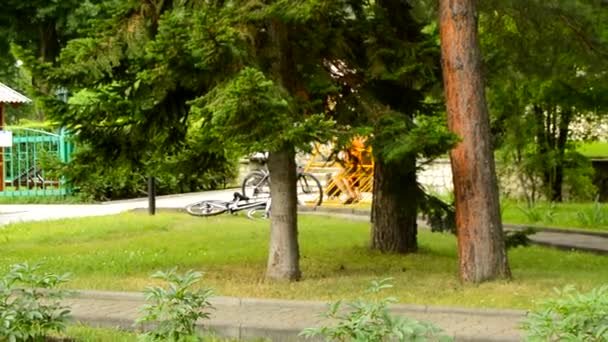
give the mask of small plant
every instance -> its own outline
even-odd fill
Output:
[[[366,301],[361,299],[346,304],[347,309],[342,308],[343,301],[338,301],[329,305],[328,311],[321,316],[337,321],[337,325],[314,328],[307,328],[299,334],[308,338],[319,336],[323,337],[328,341],[348,341],[369,342],[394,341],[451,341],[451,337],[439,335],[442,330],[430,324],[403,317],[398,317],[391,315],[388,309],[388,305],[396,302],[395,297],[388,297],[380,300]],[[373,281],[367,293],[376,294],[384,289],[392,287],[390,283],[391,277],[378,281]]]
[[[597,226],[604,225],[608,223],[608,213],[604,209],[601,203],[596,199],[591,209],[581,211],[577,211],[577,217],[580,223],[585,226]]]
[[[539,208],[534,206],[531,206],[526,208],[522,207],[518,207],[518,208],[526,217],[529,223],[536,223],[542,220],[542,214]]]
[[[66,292],[55,290],[58,285],[67,282],[69,274],[58,275],[50,273],[41,273],[39,263],[31,266],[27,263],[11,265],[9,271],[0,280],[0,341],[42,341],[51,332],[64,332],[70,311],[68,307],[61,304],[60,300]]]
[[[588,293],[579,293],[571,286],[561,291],[556,290],[559,298],[546,301],[539,310],[529,313],[521,327],[527,332],[529,341],[574,341],[603,342],[608,341],[608,284],[601,287],[594,289]]]
[[[212,289],[206,289],[190,290],[192,286],[202,278],[203,274],[198,272],[189,271],[182,275],[178,274],[175,268],[167,272],[160,271],[152,275],[152,278],[164,280],[169,283],[168,288],[156,287],[149,287],[145,290],[146,300],[152,302],[143,306],[141,310],[143,316],[137,320],[136,324],[149,322],[155,324],[154,328],[140,337],[145,341],[200,341],[195,331],[197,319],[207,319],[211,316],[208,310],[213,308],[209,300],[213,293]]]
[[[546,210],[543,215],[543,221],[547,223],[552,223],[555,221],[556,213],[556,208],[555,203],[551,203],[549,207]]]
[[[528,237],[538,232],[533,227],[528,227],[522,230],[507,231],[505,234],[505,244],[508,249],[515,248],[520,246],[525,247],[529,246],[531,241]]]

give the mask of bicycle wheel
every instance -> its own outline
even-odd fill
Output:
[[[300,205],[316,207],[321,205],[323,200],[323,190],[321,185],[318,179],[313,175],[309,173],[299,173],[298,176],[296,185],[297,189],[298,204]]]
[[[213,200],[207,200],[188,205],[185,209],[190,215],[197,216],[213,216],[221,214],[227,211],[228,209],[229,202]]]
[[[257,219],[261,218],[264,219],[268,219],[269,217],[269,212],[266,212],[265,207],[258,207],[260,208],[255,208],[251,209],[247,212],[246,216],[251,219]]]
[[[268,174],[262,171],[253,171],[246,176],[243,181],[242,186],[242,194],[252,199],[266,198],[270,198],[270,184]]]

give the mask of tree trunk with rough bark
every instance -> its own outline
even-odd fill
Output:
[[[511,277],[508,263],[500,213],[498,190],[493,152],[491,144],[488,113],[481,70],[481,55],[478,39],[476,2],[472,0],[440,0],[440,32],[442,56],[442,64],[449,128],[461,137],[462,141],[451,151],[451,162],[454,182],[460,275],[463,281],[476,283],[494,279]]]
[[[371,248],[387,253],[409,253],[417,251],[417,200],[418,190],[416,182],[415,158],[409,157],[400,163],[386,163],[377,157],[374,166],[374,179],[372,213]]]
[[[40,58],[43,62],[47,62],[54,63],[56,58],[59,54],[61,48],[59,44],[59,40],[56,28],[56,24],[54,20],[46,21],[39,24],[38,25],[39,34],[40,38],[40,50],[39,52]]]
[[[268,161],[271,183],[270,188],[272,201],[271,216],[271,233],[266,275],[269,279],[290,281],[299,280],[301,276],[299,265],[299,251],[297,221],[297,196],[296,185],[297,173],[295,161],[295,152],[293,146],[284,146],[281,150],[270,152]],[[276,18],[269,21],[268,26],[268,34],[271,53],[269,57],[271,73],[274,81],[292,94],[297,93],[297,80],[294,73],[295,68],[291,48],[289,44],[287,25]]]
[[[562,202],[563,200],[564,166],[565,168],[566,158],[565,151],[567,146],[569,131],[569,125],[572,119],[573,111],[568,108],[562,108],[559,114],[559,122],[556,127],[557,133],[556,131],[555,147],[554,147],[557,157],[557,162],[554,167],[555,172],[551,186],[552,191],[551,196],[551,201]],[[553,114],[558,116],[558,113]]]
[[[52,20],[45,21],[38,24],[38,30],[40,42],[39,51],[39,59],[43,62],[54,63],[59,54],[61,49],[55,20],[51,19]],[[47,81],[33,76],[31,81],[33,86],[43,93],[49,95],[50,88]],[[36,116],[37,120],[43,121],[45,116],[42,108],[36,107]]]
[[[299,251],[297,225],[297,209],[296,174],[295,154],[293,149],[285,149],[280,151],[269,153],[268,166],[271,177],[270,189],[272,201],[270,218],[271,222],[269,253],[266,275],[269,279],[282,280],[298,280],[301,276],[299,265]]]

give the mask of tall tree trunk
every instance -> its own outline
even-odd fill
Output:
[[[268,160],[271,183],[270,188],[272,201],[271,206],[271,227],[269,253],[266,275],[268,278],[280,280],[300,280],[298,235],[297,228],[297,206],[295,154],[292,148],[279,151],[270,153]]]
[[[551,201],[560,202],[563,200],[563,190],[565,151],[567,144],[569,132],[569,125],[572,119],[572,110],[568,108],[559,110],[555,107],[549,110],[544,110],[539,106],[535,104],[536,134],[538,149],[538,153],[542,158],[542,177],[544,194],[547,199]]]
[[[408,253],[417,251],[417,196],[418,190],[416,180],[415,157],[409,157],[400,163],[386,163],[380,158],[376,158],[374,166],[374,180],[372,210],[371,248],[382,252],[401,253]]]
[[[554,150],[551,137],[551,123],[552,112],[545,107],[537,104],[534,104],[535,133],[537,149],[540,157],[540,172],[542,183],[542,190],[543,194],[548,200],[552,200],[553,196],[553,189],[554,169],[551,162],[549,162],[550,151]]]
[[[562,158],[554,168],[554,177],[551,184],[551,202],[563,202],[563,194],[562,187],[563,189],[564,169],[563,160]]]
[[[56,24],[54,20],[46,21],[38,24],[39,35],[40,39],[40,48],[39,55],[40,59],[44,62],[49,62],[54,63],[56,58],[59,54],[60,49],[59,40],[56,28]]]
[[[301,276],[299,265],[299,251],[297,227],[297,204],[295,152],[293,146],[270,152],[268,164],[271,177],[271,199],[272,197],[270,247],[266,274],[267,278],[279,280],[299,280]],[[273,80],[294,95],[297,91],[297,81],[294,77],[294,63],[288,38],[287,26],[276,17],[268,22],[268,33],[271,52],[270,61]]]
[[[440,0],[440,30],[443,74],[449,128],[463,139],[451,152],[451,162],[454,182],[460,275],[463,281],[475,283],[493,279],[510,277],[500,213],[497,181],[489,127],[489,116],[485,99],[484,85],[481,73],[481,54],[478,42],[476,0]]]
[[[43,62],[54,64],[57,57],[61,49],[58,34],[56,27],[56,23],[54,19],[48,20],[38,24],[38,31],[40,43],[39,48],[39,54],[38,58]],[[31,80],[33,87],[45,94],[50,95],[50,89],[47,81],[33,76]],[[42,121],[44,120],[44,112],[37,106],[35,107],[36,113],[36,119]]]
[[[569,125],[572,118],[572,110],[568,108],[564,110],[562,107],[559,123],[557,128],[556,147],[555,147],[558,160],[555,166],[555,174],[551,184],[552,192],[551,201],[563,202],[563,185],[564,175],[565,151],[568,139],[569,129]]]

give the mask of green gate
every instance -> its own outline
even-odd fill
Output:
[[[3,147],[2,155],[4,188],[0,192],[0,196],[55,196],[68,194],[68,190],[63,177],[44,169],[45,165],[58,162],[67,163],[74,149],[63,129],[56,134],[42,129],[14,127],[10,129],[12,133],[12,147]]]

